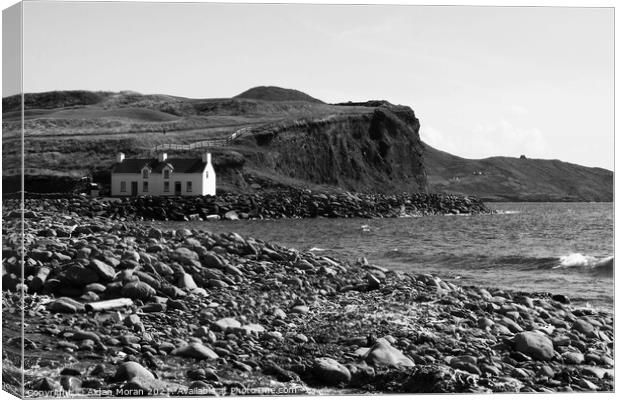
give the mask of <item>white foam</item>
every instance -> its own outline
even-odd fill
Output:
[[[591,265],[596,259],[595,257],[589,256],[584,255],[580,253],[574,253],[567,255],[560,257],[560,264],[554,268],[584,267]]]
[[[560,257],[560,264],[553,268],[564,268],[579,267],[596,268],[612,262],[614,257],[612,256],[602,258],[598,258],[593,256],[584,255],[580,253],[571,253],[571,254]]]
[[[326,250],[321,248],[315,247],[313,247],[308,250],[311,252],[317,252],[326,251]]]

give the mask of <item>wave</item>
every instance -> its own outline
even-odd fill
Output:
[[[577,268],[591,271],[598,275],[613,275],[614,265],[614,257],[611,256],[599,258],[592,256],[584,255],[580,253],[573,253],[568,255],[560,257],[560,262],[557,266],[553,267],[554,269]]]
[[[405,263],[429,265],[436,264],[444,267],[449,265],[456,269],[461,269],[473,270],[478,269],[491,270],[503,268],[525,271],[553,270],[555,273],[564,272],[568,274],[575,273],[586,273],[606,277],[613,277],[614,267],[614,256],[598,257],[574,253],[558,257],[542,257],[515,255],[507,255],[503,256],[472,254],[454,254],[444,253],[427,255],[395,249],[383,253],[383,257]]]
[[[322,248],[317,247],[313,247],[308,250],[310,252],[322,252],[327,250]]]

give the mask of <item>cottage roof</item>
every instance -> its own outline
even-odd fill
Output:
[[[125,159],[120,163],[116,163],[112,168],[112,173],[132,173],[139,174],[146,165],[150,168],[152,173],[161,173],[166,165],[172,166],[173,171],[177,173],[201,173],[205,170],[207,163],[202,161],[200,158],[169,158],[162,162],[157,159]]]

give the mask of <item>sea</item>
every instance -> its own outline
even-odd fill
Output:
[[[613,203],[486,203],[498,213],[487,215],[444,215],[380,219],[299,219],[191,222],[187,223],[165,222],[167,228],[201,228],[218,233],[234,232],[297,249],[352,262],[364,257],[371,264],[412,273],[432,273],[448,281],[464,286],[471,285],[532,293],[562,294],[568,296],[572,304],[610,311],[613,309],[614,285]]]

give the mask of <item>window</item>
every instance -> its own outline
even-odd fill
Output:
[[[126,183],[125,181],[121,181],[120,184],[120,192],[126,192]]]
[[[170,170],[168,169],[166,169],[163,171],[164,179],[169,179],[170,177]]]
[[[142,171],[142,177],[146,179],[149,177],[149,170],[146,168],[145,167]]]
[[[143,182],[143,192],[148,192],[148,182]]]
[[[192,183],[191,181],[187,181],[186,184],[186,191],[188,192],[192,192]]]
[[[170,182],[164,182],[164,192],[169,192],[170,190]]]

